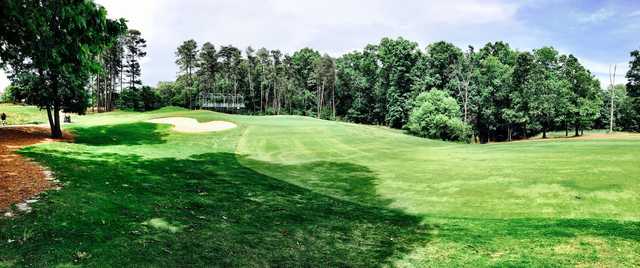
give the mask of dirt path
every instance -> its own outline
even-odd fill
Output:
[[[20,127],[6,127],[0,128],[0,211],[4,211],[12,205],[21,202],[55,186],[51,181],[47,180],[47,174],[44,169],[38,164],[14,152],[23,147],[39,143],[54,141],[49,136],[49,129],[37,126],[22,126]],[[70,135],[66,135],[65,139],[70,139]]]

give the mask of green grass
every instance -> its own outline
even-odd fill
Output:
[[[631,135],[613,139],[579,140],[563,139],[547,141],[470,145],[446,143],[408,136],[397,130],[290,116],[252,117],[170,108],[148,113],[119,112],[81,117],[71,127],[77,136],[76,143],[54,143],[25,148],[21,153],[49,166],[65,185],[62,191],[48,192],[43,200],[35,204],[33,213],[15,218],[0,220],[0,266],[40,266],[77,265],[93,267],[114,266],[211,266],[236,267],[293,266],[360,267],[383,266],[640,266],[640,138]],[[200,121],[227,120],[238,124],[238,128],[217,133],[183,134],[172,132],[169,126],[144,123],[148,118],[186,115]]]
[[[7,116],[7,122],[9,125],[26,124],[37,124],[46,123],[47,121],[46,111],[42,111],[37,108],[38,107],[7,104],[0,103],[0,114],[4,112]]]

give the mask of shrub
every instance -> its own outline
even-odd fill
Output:
[[[469,142],[471,134],[470,127],[460,119],[460,107],[455,99],[451,97],[444,91],[434,89],[428,92],[421,93],[416,99],[406,127],[410,133],[418,136],[444,140]]]

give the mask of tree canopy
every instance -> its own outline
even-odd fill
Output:
[[[84,113],[88,105],[87,91],[85,89],[91,74],[99,72],[101,67],[96,56],[117,40],[118,35],[127,28],[124,20],[115,21],[106,18],[106,10],[90,1],[29,1],[7,0],[0,3],[0,59],[9,69],[10,78],[15,84],[28,90],[28,94],[34,104],[47,111],[53,137],[62,137],[59,116],[60,111]]]

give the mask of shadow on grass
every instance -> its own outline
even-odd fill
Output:
[[[96,126],[84,128],[76,128],[72,131],[76,136],[75,142],[81,144],[96,146],[127,145],[134,145],[157,144],[165,143],[164,137],[168,134],[162,131],[163,126],[157,124],[142,122],[137,123],[121,124],[114,125]]]
[[[560,239],[573,238],[580,236],[588,236],[623,239],[640,242],[640,222],[599,219],[556,219],[534,218],[497,219],[479,218],[445,218],[447,221],[447,226],[434,226],[432,227],[440,229],[440,237],[446,240],[458,242],[463,242],[473,245],[480,245],[494,242],[496,238],[511,238],[519,240],[523,240],[532,239],[540,241],[547,240],[551,241]]]
[[[63,191],[53,193],[43,202],[36,204],[36,213],[10,221],[0,221],[0,241],[16,240],[13,245],[0,244],[0,261],[13,261],[18,265],[50,266],[75,262],[90,266],[219,266],[245,267],[266,266],[289,267],[312,266],[341,267],[373,267],[383,265],[394,257],[407,253],[416,245],[427,240],[426,227],[420,224],[421,218],[379,206],[387,201],[378,200],[372,185],[375,178],[367,168],[347,163],[313,163],[300,166],[282,166],[258,162],[228,153],[214,153],[195,155],[188,159],[144,159],[135,155],[77,153],[73,155],[52,150],[29,148],[23,154],[43,162],[57,172],[58,177],[67,183]],[[246,167],[240,163],[265,166],[315,178],[312,190],[266,176]],[[78,252],[86,252],[90,257],[78,257]],[[336,193],[340,198],[332,197],[330,193]]]

